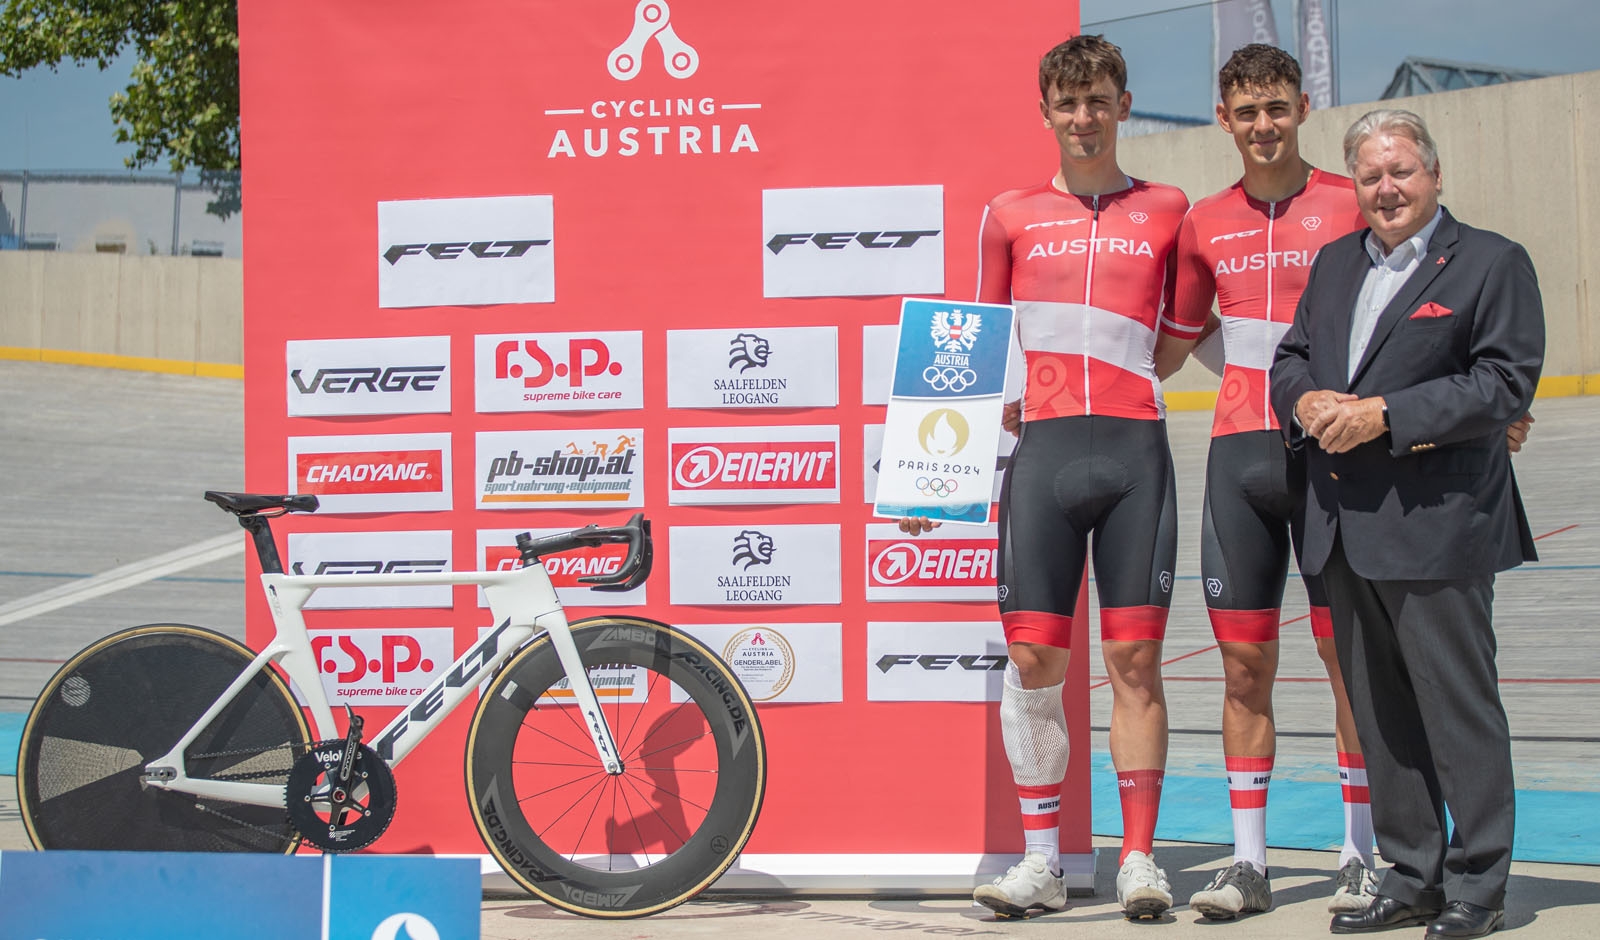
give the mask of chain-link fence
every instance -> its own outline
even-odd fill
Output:
[[[27,250],[101,252],[143,255],[185,255],[239,258],[242,252],[237,174],[207,174],[203,179],[191,174],[153,174],[68,171],[0,171],[0,250]],[[234,209],[225,219],[215,210],[226,204]]]

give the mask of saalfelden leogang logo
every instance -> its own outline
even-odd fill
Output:
[[[293,437],[288,440],[288,467],[294,493],[317,495],[324,512],[381,512],[447,510],[451,509],[450,437],[448,433]]]
[[[642,428],[609,428],[566,431],[532,431],[478,432],[477,437],[477,509],[517,509],[563,507],[593,508],[642,506]]]

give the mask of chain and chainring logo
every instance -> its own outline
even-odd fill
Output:
[[[419,695],[454,660],[452,628],[443,627],[400,630],[364,629],[333,631],[309,630],[312,651],[331,703],[372,703],[384,699],[407,699]]]
[[[838,604],[841,596],[839,525],[818,524],[814,525],[770,525],[759,529],[736,526],[675,526],[669,532],[671,595],[672,604],[745,605],[780,604]]]
[[[764,190],[762,230],[764,297],[846,296],[944,293],[943,196],[942,186],[886,186],[882,187],[823,187]]]
[[[786,636],[772,627],[756,627],[742,630],[734,635],[723,647],[721,657],[734,671],[744,685],[752,700],[758,702],[771,701],[781,695],[793,681],[796,669],[795,649]]]
[[[634,331],[583,334],[569,333],[480,335],[475,338],[477,411],[485,412],[642,409],[642,332]]]
[[[451,508],[449,433],[433,434],[293,437],[288,440],[289,471],[295,493],[317,495],[325,512],[378,512],[420,510],[447,510]]]
[[[288,415],[293,416],[331,416],[377,414],[448,413],[451,409],[448,365],[450,337],[446,336],[292,341],[286,342]]]
[[[600,505],[633,506],[642,505],[641,460],[638,453],[643,429],[609,429],[588,431],[480,432],[477,436],[477,509],[513,509],[531,506],[550,507],[558,506],[593,507]]]
[[[669,458],[671,462],[668,503],[675,505],[838,502],[838,426],[793,426],[777,428],[669,428]]]
[[[764,408],[831,407],[837,405],[837,327],[798,327],[761,330],[668,330],[668,406],[675,408]],[[713,364],[725,360],[725,371]]]
[[[390,308],[555,302],[553,197],[549,194],[378,202],[378,251],[379,307]]]
[[[616,90],[601,90],[585,107],[551,107],[543,110],[544,117],[557,119],[547,150],[547,159],[617,157],[759,153],[759,144],[745,113],[761,111],[762,103],[735,95],[735,100],[725,100],[697,82],[687,82],[699,71],[700,53],[680,36],[673,25],[671,8],[665,0],[641,0],[634,8],[633,24],[625,39],[610,51],[605,60],[606,73],[617,82],[628,83],[654,72],[654,52],[659,50],[661,73],[673,80],[660,97],[618,98]],[[604,9],[608,24],[616,6],[593,4],[594,9]]]

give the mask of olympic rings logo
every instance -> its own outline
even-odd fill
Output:
[[[959,393],[977,383],[977,376],[975,371],[969,368],[963,368],[928,366],[922,374],[923,379],[936,391],[948,391]]]
[[[924,496],[946,497],[954,494],[958,488],[958,481],[954,479],[944,479],[925,477],[918,477],[915,483],[918,490]]]

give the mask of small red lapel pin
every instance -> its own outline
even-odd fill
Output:
[[[1436,260],[1436,265],[1443,265],[1446,263],[1446,259],[1442,256]]]

